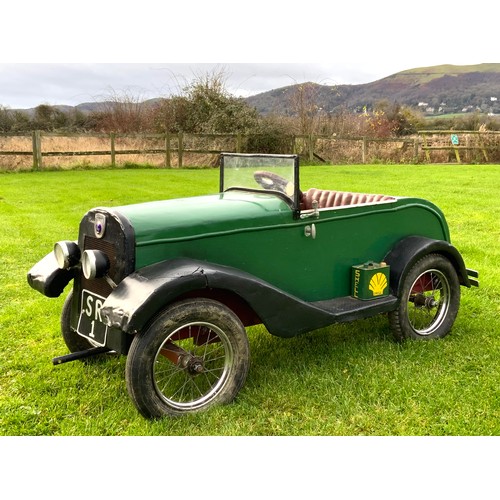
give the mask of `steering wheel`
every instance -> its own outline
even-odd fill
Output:
[[[272,172],[266,171],[255,171],[254,174],[254,178],[257,183],[263,188],[267,190],[272,190],[280,192],[285,194],[290,197],[294,196],[293,195],[294,189],[293,184],[284,178]]]

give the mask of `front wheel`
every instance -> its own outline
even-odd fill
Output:
[[[450,331],[458,313],[460,298],[460,286],[455,269],[449,260],[441,255],[435,254],[429,254],[416,262],[404,279],[401,288],[399,308],[389,314],[389,322],[394,335],[397,340],[412,339],[429,339],[442,338]]]
[[[141,414],[148,418],[160,418],[166,416],[177,416],[203,410],[215,404],[228,403],[234,399],[246,380],[249,366],[249,346],[245,329],[238,317],[223,304],[209,299],[189,299],[171,305],[158,315],[146,329],[135,336],[128,354],[126,366],[126,379],[129,395]]]

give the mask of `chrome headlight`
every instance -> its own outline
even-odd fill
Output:
[[[81,253],[79,248],[76,242],[70,241],[59,241],[54,246],[54,253],[59,269],[68,269],[76,265],[80,260]]]
[[[82,257],[82,270],[84,275],[86,279],[91,279],[98,278],[102,277],[106,275],[110,267],[110,263],[108,257],[104,252],[97,250],[85,250]]]

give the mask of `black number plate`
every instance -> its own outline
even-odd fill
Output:
[[[77,333],[82,336],[87,338],[97,345],[102,346],[106,345],[106,339],[108,331],[108,327],[102,322],[100,312],[105,300],[106,299],[87,290],[83,290],[82,293],[81,310],[77,328]]]

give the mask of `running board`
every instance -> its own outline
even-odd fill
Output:
[[[329,314],[338,322],[346,322],[370,317],[379,314],[395,310],[398,304],[398,297],[391,295],[369,300],[362,300],[351,297],[342,297],[330,300],[314,302],[313,305],[321,309]]]

